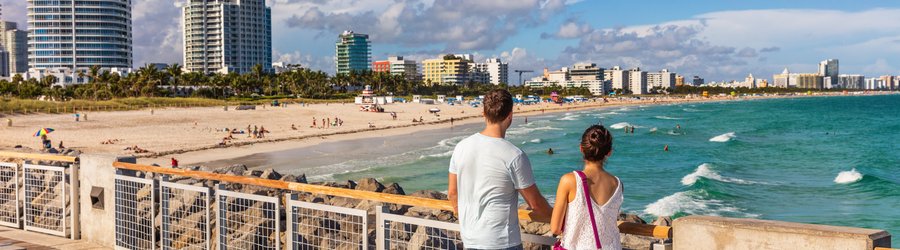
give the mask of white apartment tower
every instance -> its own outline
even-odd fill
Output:
[[[615,66],[612,68],[604,71],[604,75],[606,80],[610,80],[613,89],[626,90],[630,88],[629,83],[630,85],[629,77],[631,76],[627,70],[622,70],[620,66]]]
[[[647,80],[647,71],[641,71],[639,67],[628,71],[629,77],[629,90],[635,95],[642,95],[648,93]]]
[[[508,77],[508,63],[504,63],[498,58],[490,58],[492,59],[487,59],[485,63],[480,63],[476,65],[477,69],[482,72],[486,73],[488,78],[489,82],[494,85],[505,84],[509,84]]]
[[[132,21],[131,10],[132,0],[52,1],[27,0],[28,24],[28,36],[27,41],[28,67],[32,69],[85,69],[95,65],[105,69],[132,67]]]
[[[249,73],[253,67],[258,64],[263,66],[264,71],[271,72],[272,68],[272,40],[271,9],[266,6],[265,0],[188,0],[183,7],[184,31],[184,69],[189,72],[214,73]]]
[[[658,72],[647,72],[647,85],[650,90],[655,87],[668,88],[675,88],[675,80],[676,76],[674,72],[670,72],[668,69],[664,69]]]

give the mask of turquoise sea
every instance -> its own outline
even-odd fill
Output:
[[[525,150],[531,159],[539,187],[551,199],[559,178],[563,174],[582,167],[578,144],[582,131],[590,125],[600,123],[614,129],[614,152],[607,165],[608,171],[620,177],[625,187],[624,211],[638,214],[649,221],[659,216],[710,215],[766,219],[884,229],[896,236],[900,236],[900,95],[872,96],[819,97],[655,106],[612,107],[586,111],[530,116],[528,124],[519,116],[507,138]],[[452,148],[459,140],[480,130],[479,125],[458,126],[449,132],[421,136],[443,136],[447,138],[430,138],[438,143],[401,153],[388,155],[369,161],[349,161],[340,164],[349,172],[323,177],[337,180],[374,177],[384,181],[401,183],[407,192],[422,189],[446,190],[446,173]],[[637,127],[634,134],[625,134],[621,128],[627,124]],[[545,154],[550,147],[556,154]],[[894,237],[894,244],[900,243],[899,237]]]

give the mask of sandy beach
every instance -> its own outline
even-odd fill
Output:
[[[227,112],[221,107],[193,108],[171,108],[167,109],[86,113],[77,123],[73,114],[53,115],[46,114],[6,117],[13,120],[13,127],[0,126],[0,149],[9,149],[19,145],[30,148],[40,148],[40,140],[32,135],[39,129],[47,126],[57,130],[49,135],[55,148],[61,140],[66,147],[90,153],[95,153],[137,156],[141,163],[168,164],[168,158],[175,157],[183,164],[189,164],[241,157],[264,152],[270,152],[315,145],[323,142],[402,135],[420,131],[450,126],[450,118],[457,125],[481,121],[481,108],[474,108],[468,105],[461,105],[401,103],[385,105],[385,113],[362,112],[357,105],[349,104],[317,104],[305,106],[294,104],[283,107],[267,107],[257,106],[255,110],[236,110],[231,106]],[[753,96],[740,98],[726,97],[700,98],[666,97],[635,99],[613,99],[562,105],[545,103],[537,105],[517,106],[515,110],[517,119],[541,113],[626,105],[637,105],[777,98],[773,96]],[[246,132],[248,127],[263,127],[268,131],[263,138],[251,138]],[[323,118],[332,121],[336,118],[343,120],[343,126],[321,128]],[[245,134],[236,134],[224,145],[220,145],[229,134],[225,128],[243,130]],[[441,108],[439,116],[428,113],[429,108]],[[424,123],[413,123],[412,119],[424,118]],[[135,146],[147,152],[139,152],[129,148]],[[398,119],[392,119],[390,112],[397,112]],[[312,127],[314,116],[318,127]]]

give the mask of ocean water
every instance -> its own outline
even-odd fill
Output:
[[[545,195],[552,200],[560,175],[583,167],[578,145],[583,130],[593,124],[601,123],[614,130],[614,151],[606,169],[622,179],[625,192],[624,212],[637,213],[648,221],[660,216],[710,215],[780,220],[810,223],[885,229],[895,236],[900,235],[900,95],[801,98],[652,106],[615,107],[548,115],[530,116],[527,125],[520,116],[508,134],[508,139],[526,151],[532,162],[538,185]],[[374,177],[386,182],[398,182],[409,192],[423,189],[446,190],[447,165],[454,145],[464,137],[480,130],[479,126],[464,126],[446,134],[433,145],[365,161],[349,161],[338,164],[351,171],[312,178],[343,180]],[[634,134],[626,134],[622,129],[627,126],[636,126]],[[894,237],[894,244],[900,243],[900,237]],[[556,154],[545,154],[550,147]],[[669,152],[662,150],[668,144]]]

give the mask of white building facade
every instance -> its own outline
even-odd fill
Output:
[[[675,81],[676,75],[674,72],[670,72],[668,69],[664,69],[658,72],[647,72],[647,89],[660,88],[670,88],[675,89]]]
[[[97,0],[95,1],[77,1],[77,7],[73,5],[73,1],[28,1],[28,67],[42,69],[62,68],[79,69],[86,69],[92,66],[99,66],[104,69],[132,67],[132,17],[131,12],[132,0]]]
[[[264,71],[271,72],[272,68],[272,40],[271,9],[265,5],[265,0],[191,0],[184,4],[183,8],[184,32],[184,67],[186,72],[217,73],[226,74],[230,72],[243,73],[251,72],[252,67],[258,64],[263,66]]]
[[[498,58],[491,58],[487,59],[485,63],[480,63],[476,64],[476,65],[478,71],[485,72],[488,78],[488,82],[494,85],[505,84],[509,84],[508,75],[509,77],[508,67],[508,63],[504,63]]]
[[[641,71],[639,67],[628,71],[629,77],[629,89],[633,95],[642,95],[648,93],[647,76],[647,71]]]

